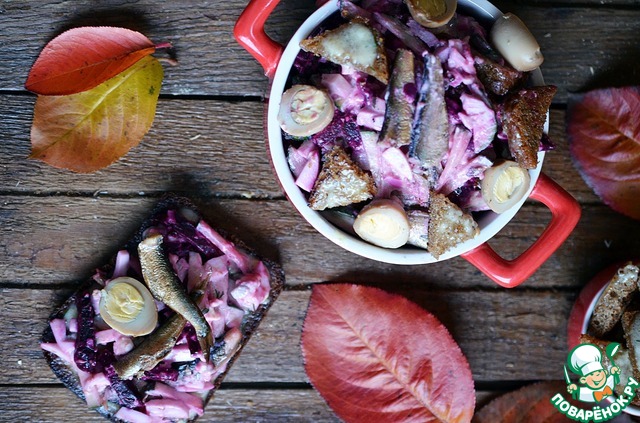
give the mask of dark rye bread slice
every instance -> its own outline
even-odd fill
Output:
[[[557,90],[556,86],[536,86],[538,87],[524,88],[507,95],[502,116],[502,124],[508,139],[508,144],[510,152],[516,161],[522,168],[529,169],[537,168],[537,155],[541,139],[543,135],[548,109]]]
[[[271,288],[268,298],[254,311],[245,315],[241,326],[242,338],[239,346],[228,360],[225,369],[213,382],[213,387],[204,400],[203,409],[209,402],[236,360],[264,317],[283,289],[285,282],[285,275],[280,265],[274,262],[260,257],[249,247],[236,237],[216,228],[207,221],[219,234],[227,240],[232,242],[237,248],[262,261],[269,271]],[[131,239],[123,248],[128,250],[135,249],[139,242],[143,239],[145,231],[156,223],[155,219],[168,210],[183,210],[195,217],[202,219],[194,204],[186,198],[173,196],[164,196]],[[43,351],[44,356],[54,373],[62,383],[81,399],[86,402],[84,394],[76,374],[61,358],[47,351]],[[59,307],[52,313],[49,319],[62,318],[67,310],[75,301],[75,296],[89,288],[98,287],[93,279],[89,279]],[[125,423],[124,421],[115,417],[113,411],[101,406],[95,410],[106,418],[118,423]],[[51,327],[47,324],[41,339],[42,342],[55,342]],[[110,263],[104,265],[99,269],[107,274],[112,273],[115,262],[115,254]],[[193,423],[197,418],[188,421]]]
[[[502,65],[476,52],[474,65],[476,69],[477,75],[485,88],[489,91],[497,95],[503,96],[509,93],[514,88],[522,83],[525,78],[524,74],[507,65]]]
[[[479,234],[479,228],[477,223],[470,214],[465,213],[454,203],[442,194],[432,191],[430,195],[429,216],[427,249],[436,259],[450,249],[461,243],[473,238]]]
[[[302,40],[299,45],[303,50],[314,54],[334,63],[355,68],[374,77],[386,85],[389,79],[389,66],[382,35],[363,18],[356,17],[335,29],[327,30],[316,36]],[[369,53],[366,59],[371,61],[362,61],[365,57],[362,53]]]
[[[373,198],[376,192],[376,187],[372,176],[363,170],[351,159],[346,151],[341,146],[334,146],[332,150],[324,155],[322,167],[309,197],[308,204],[312,210],[323,210],[362,202]]]
[[[613,329],[616,324],[620,319],[626,308],[633,298],[638,289],[638,282],[639,268],[630,263],[617,270],[617,271],[602,293],[595,306],[590,322],[589,330],[595,337],[601,337]]]

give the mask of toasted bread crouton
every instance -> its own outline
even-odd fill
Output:
[[[349,66],[368,74],[387,84],[389,74],[387,56],[384,48],[382,36],[362,19],[355,18],[349,22],[335,29],[326,31],[317,36],[300,41],[300,46],[303,50],[313,53],[337,64]]]
[[[620,319],[625,309],[632,299],[635,292],[637,292],[639,269],[630,263],[618,270],[606,287],[596,304],[590,322],[589,331],[599,338],[604,335],[612,329]]]
[[[602,359],[602,364],[605,369],[609,369],[613,365],[619,367],[620,371],[620,376],[618,384],[615,387],[615,391],[618,395],[622,395],[629,377],[635,377],[628,350],[622,346],[619,347],[615,355],[611,358],[604,354],[606,348],[610,343],[609,341],[594,337],[587,334],[582,334],[579,341],[582,344],[592,344],[597,346],[603,352]],[[640,402],[640,398],[635,398],[636,403]]]
[[[557,90],[556,86],[540,86],[518,90],[508,95],[505,102],[502,123],[508,139],[509,150],[519,165],[526,169],[534,169],[537,165],[537,155],[541,138],[542,138],[548,109]]]
[[[640,380],[640,366],[639,368],[640,360],[640,311],[628,311],[623,314],[621,320],[626,344],[629,354],[630,361],[633,371],[633,376],[636,380]]]
[[[505,95],[518,84],[522,82],[524,74],[509,66],[502,65],[488,58],[476,54],[475,66],[478,77],[486,89],[493,93],[501,96]]]
[[[479,234],[479,227],[471,215],[465,213],[456,205],[450,201],[447,197],[440,193],[432,192],[430,201],[429,212],[428,244],[427,249],[433,256],[437,258],[448,250],[465,241],[473,238]]]
[[[375,195],[376,189],[372,176],[356,165],[343,148],[335,146],[331,151],[324,155],[322,168],[309,197],[309,206],[315,210],[320,210],[357,203],[371,199]]]

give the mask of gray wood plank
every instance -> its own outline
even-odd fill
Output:
[[[170,42],[174,47],[173,55],[178,61],[178,66],[166,66],[162,94],[181,95],[240,95],[263,96],[268,86],[268,81],[259,65],[233,38],[233,25],[248,2],[242,0],[215,2],[190,0],[181,2],[165,1],[139,1],[134,3],[111,0],[97,3],[89,1],[66,1],[42,3],[29,0],[4,2],[2,6],[2,30],[0,42],[7,54],[0,67],[0,90],[22,90],[30,68],[46,43],[65,30],[80,26],[120,26],[139,31],[156,43]],[[281,44],[289,40],[297,27],[313,10],[313,2],[309,0],[302,1],[287,0],[278,6],[268,25],[268,33]],[[157,52],[156,57],[168,56],[163,52]]]
[[[28,159],[30,144],[29,136],[33,111],[33,97],[8,95],[0,95],[0,120],[3,124],[4,132],[3,154],[0,158],[0,192],[27,194],[88,194],[97,193],[134,196],[172,191],[209,196],[263,198],[282,197],[283,192],[276,179],[270,160],[264,129],[264,105],[259,102],[237,102],[198,100],[160,100],[153,126],[141,143],[113,165],[91,174],[79,174],[55,168],[39,161]],[[550,114],[550,136],[557,149],[546,154],[543,171],[562,186],[581,202],[600,203],[599,199],[581,178],[571,160],[565,130],[566,114],[560,110],[552,110]]]
[[[55,286],[85,279],[90,276],[95,268],[107,262],[128,239],[148,214],[157,200],[149,197],[111,198],[4,196],[0,198],[0,263],[0,283],[16,286]],[[362,282],[377,280],[408,286],[427,286],[441,288],[493,287],[497,286],[462,258],[456,258],[433,264],[412,266],[392,265],[366,259],[341,249],[315,231],[286,200],[220,200],[194,197],[208,221],[236,235],[263,256],[283,263],[289,285],[303,285],[320,281],[347,280]],[[640,223],[624,217],[603,206],[585,206],[582,219],[574,232],[560,249],[524,284],[523,288],[579,288],[598,271],[613,262],[629,259],[630,252],[640,248],[640,240],[627,234],[638,232]],[[527,203],[510,223],[491,240],[490,244],[507,259],[511,259],[531,245],[550,219],[550,211],[536,203]]]
[[[162,93],[174,95],[216,95],[265,96],[268,89],[268,82],[257,62],[234,41],[231,29],[247,2],[239,1],[211,3],[193,0],[179,3],[142,1],[131,4],[113,0],[99,3],[67,1],[37,5],[31,1],[13,1],[2,5],[3,30],[0,36],[5,58],[0,65],[0,90],[21,91],[28,71],[46,42],[65,29],[83,25],[118,25],[141,31],[155,42],[172,41],[180,65],[167,68]],[[546,2],[540,5],[497,1],[497,6],[505,12],[514,12],[526,22],[540,43],[546,60],[542,67],[547,83],[560,86],[556,103],[565,103],[568,93],[597,86],[635,84],[640,66],[634,58],[639,52],[635,36],[640,28],[638,12],[632,8],[637,2],[623,0],[619,3],[606,2],[607,8],[598,3]],[[313,1],[283,0],[267,23],[267,32],[280,43],[286,43],[298,27],[314,9]]]
[[[575,297],[573,293],[550,291],[478,291],[474,290],[452,291],[433,290],[430,286],[408,288],[402,285],[382,284],[372,280],[370,284],[407,297],[438,317],[449,330],[467,357],[475,380],[496,382],[503,381],[542,380],[558,378],[562,375],[561,363],[566,359],[566,321]],[[285,383],[307,383],[300,347],[300,335],[311,291],[285,291],[275,304],[229,373],[225,381],[248,383],[262,382]],[[0,384],[53,383],[57,380],[44,361],[38,342],[50,312],[70,294],[69,290],[5,289],[0,297],[0,319],[3,323],[0,332],[2,339],[11,340],[11,348],[0,349]],[[524,356],[528,365],[521,365]]]
[[[340,422],[317,392],[311,389],[298,390],[286,389],[279,390],[269,389],[264,390],[248,389],[220,389],[206,407],[204,414],[197,422],[249,423],[294,421],[299,422]],[[58,423],[63,421],[103,423],[107,421],[97,413],[87,408],[83,402],[64,387],[56,385],[44,386],[0,387],[0,411],[3,421],[17,421],[45,423]]]
[[[250,423],[269,422],[286,422],[290,421],[315,423],[334,422],[340,421],[316,391],[312,389],[230,389],[223,385],[205,409],[205,414],[197,421],[204,422]],[[6,421],[27,421],[45,423],[56,423],[63,421],[104,422],[105,420],[95,412],[88,410],[80,400],[62,386],[51,385],[49,386],[32,386],[0,387],[0,412]],[[476,390],[476,411],[490,400],[508,391],[498,391]]]
[[[29,138],[33,112],[33,96],[1,96],[0,119],[3,123],[5,141],[0,166],[0,190],[27,193],[106,193],[120,195],[156,194],[164,191],[171,190],[221,196],[269,197],[282,195],[269,161],[263,130],[263,104],[256,102],[160,100],[153,127],[138,146],[133,148],[124,158],[107,168],[91,174],[78,174],[53,167],[42,162],[27,158],[31,151]]]

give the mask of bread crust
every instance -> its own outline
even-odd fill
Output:
[[[638,268],[630,263],[618,270],[606,287],[596,304],[590,322],[590,331],[597,337],[602,337],[612,329],[620,319],[633,297],[638,287]]]
[[[526,169],[533,169],[537,167],[537,155],[541,138],[544,132],[544,125],[546,121],[547,112],[554,96],[557,91],[557,86],[540,86],[523,89],[513,92],[507,96],[504,107],[504,116],[502,121],[508,140],[509,149],[512,155],[520,166]]]
[[[464,212],[455,204],[442,194],[434,192],[431,192],[430,198],[428,236],[427,248],[432,255],[437,258],[445,252],[463,242],[473,238],[479,234],[479,228],[472,216]]]
[[[508,66],[502,65],[488,58],[483,56],[476,52],[476,57],[475,67],[479,78],[485,88],[494,94],[502,96],[507,94],[514,88],[523,82],[524,74]]]
[[[373,198],[376,192],[376,187],[372,176],[355,164],[346,151],[341,146],[336,146],[324,155],[322,168],[310,194],[308,204],[314,210],[321,210],[358,203]]]
[[[638,365],[640,362],[640,357],[637,356],[640,354],[640,346],[636,345],[636,340],[640,339],[640,311],[635,310],[633,311],[628,311],[623,314],[621,320],[626,344],[629,351],[629,357],[633,371],[633,376],[636,380],[640,380],[640,369]]]
[[[211,399],[242,350],[284,287],[285,281],[284,271],[278,263],[259,257],[255,252],[235,236],[211,226],[225,239],[232,242],[239,249],[263,262],[269,272],[270,278],[270,290],[268,298],[254,311],[245,315],[241,326],[242,338],[237,349],[228,360],[225,371],[218,375],[213,382],[213,387],[208,393],[203,403],[203,409]],[[166,194],[159,202],[130,240],[124,247],[129,250],[136,247],[143,238],[146,230],[154,225],[155,220],[164,212],[171,209],[177,210],[187,208],[195,213],[201,219],[203,218],[193,203],[185,198]],[[43,351],[45,359],[58,379],[77,396],[85,402],[87,402],[77,375],[61,358],[47,351]],[[84,283],[60,306],[52,313],[48,321],[57,318],[62,318],[67,310],[75,301],[76,295],[89,289],[101,288],[93,279],[89,279]],[[115,422],[126,423],[115,417],[113,413],[102,406],[95,409],[98,413]],[[41,337],[41,342],[55,342],[51,328],[48,323]],[[115,254],[109,264],[102,266],[99,270],[109,273],[113,271],[115,260]],[[198,417],[187,421],[194,422]]]
[[[384,40],[378,31],[371,27],[365,19],[357,17],[337,28],[328,30],[314,37],[305,39],[300,42],[300,47],[304,50],[341,65],[345,65],[353,67],[374,77],[387,85],[389,77],[389,68],[388,61],[384,47]],[[365,26],[371,33],[375,42],[376,54],[374,62],[370,65],[363,65],[349,59],[349,57],[340,57],[333,54],[325,49],[323,42],[328,36],[337,37],[341,37],[357,25]],[[358,50],[359,46],[352,46],[353,50]]]

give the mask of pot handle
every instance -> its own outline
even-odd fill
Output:
[[[567,192],[545,174],[541,173],[531,193],[530,198],[540,201],[549,208],[552,213],[551,221],[537,240],[524,252],[518,257],[512,260],[506,260],[498,255],[486,242],[466,253],[461,255],[486,275],[503,287],[510,288],[518,286],[533,274],[560,246],[574,229],[581,215],[581,210],[577,201]]]
[[[269,37],[264,30],[264,26],[266,21],[280,0],[250,0],[247,6],[239,17],[234,27],[234,36],[237,42],[243,47],[261,64],[265,71],[265,75],[270,78],[273,78],[279,61],[281,57],[284,47]]]

